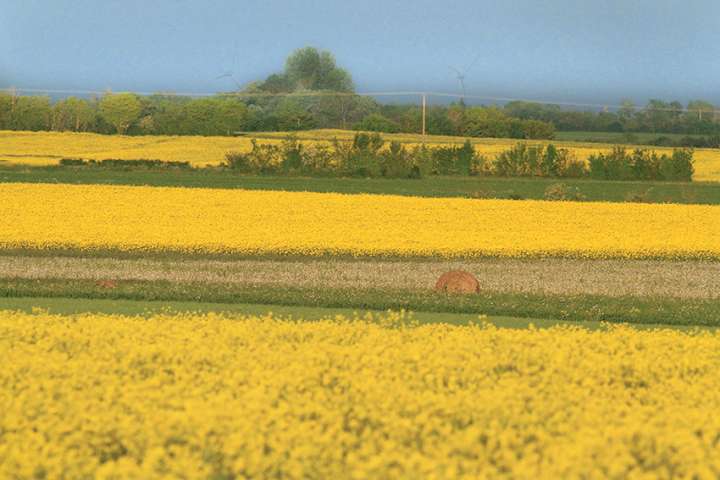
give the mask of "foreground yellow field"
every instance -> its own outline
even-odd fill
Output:
[[[350,195],[317,193],[88,185],[0,184],[0,248],[62,249],[142,251],[180,251],[190,253],[321,255],[325,254],[469,257],[480,256],[531,256],[707,258],[720,259],[720,206],[661,204],[631,204],[425,198],[382,195]]]
[[[641,331],[620,327],[593,332],[578,328],[511,330],[491,327],[401,326],[393,315],[380,320],[290,322],[269,318],[178,315],[146,318],[98,315],[62,316],[0,312],[0,385],[0,478],[96,478],[100,479],[207,478],[711,478],[720,477],[720,333],[684,333],[668,330]]]
[[[188,161],[195,166],[219,165],[228,151],[250,151],[252,137],[146,136],[99,135],[90,133],[54,132],[28,132],[0,131],[0,164],[55,165],[61,158],[108,159],[156,159],[166,161]],[[698,181],[720,181],[720,149],[697,149],[694,156],[696,171],[694,179]],[[339,130],[315,130],[296,133],[299,138],[306,142],[327,142],[334,138],[350,140],[354,132]],[[488,155],[493,155],[507,149],[516,144],[518,139],[471,139],[478,152]],[[552,141],[557,145],[574,151],[579,159],[586,159],[590,154],[609,151],[612,145]],[[383,134],[384,138],[412,145],[418,145],[422,140],[421,135],[403,134]],[[464,142],[463,137],[427,136],[427,142],[430,146]],[[288,133],[271,132],[254,134],[264,143],[279,143]],[[653,148],[659,152],[670,152],[671,148]],[[529,141],[534,144],[544,143],[539,141]]]

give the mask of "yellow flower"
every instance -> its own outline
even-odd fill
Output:
[[[341,478],[717,478],[720,474],[720,374],[717,368],[720,334],[614,327],[597,331],[566,327],[547,329],[499,329],[491,326],[405,325],[396,320],[345,318],[309,322],[212,314],[157,315],[149,318],[91,314],[72,316],[0,312],[0,478]]]
[[[187,253],[252,254],[299,254],[313,256],[324,254],[422,256],[535,256],[707,258],[720,258],[720,206],[690,205],[598,203],[423,198],[381,195],[349,195],[295,192],[84,185],[0,184],[0,248],[63,249],[138,251],[178,251]]]

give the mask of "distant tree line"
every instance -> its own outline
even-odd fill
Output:
[[[648,141],[642,142],[642,144],[658,146],[673,147],[700,148],[720,148],[720,133],[703,136],[694,136],[686,135],[679,138],[673,138],[662,134]],[[632,140],[637,138],[631,133],[625,135],[628,143],[640,143]]]
[[[140,96],[130,93],[111,93],[95,98],[70,97],[53,102],[49,97],[0,93],[0,129],[93,132],[109,134],[231,135],[237,132],[268,131],[294,131],[321,128],[335,128],[392,133],[419,133],[422,128],[422,109],[416,105],[384,105],[372,98],[355,94],[352,77],[347,71],[337,66],[334,57],[328,52],[308,47],[294,51],[288,58],[283,71],[269,75],[265,80],[252,83],[241,91],[201,98],[191,98],[166,94]],[[556,131],[645,132],[719,135],[715,138],[686,140],[687,146],[717,146],[720,142],[720,121],[712,104],[702,101],[689,102],[686,113],[680,103],[652,100],[640,110],[627,100],[617,112],[568,111],[559,106],[524,102],[511,102],[503,106],[467,106],[463,102],[427,107],[426,132],[439,135],[541,139],[552,139]],[[673,141],[659,135],[657,144],[674,145]]]
[[[296,131],[323,128],[350,129],[391,133],[420,133],[422,122],[420,108],[413,106],[385,106],[368,97],[356,95],[340,95],[244,97],[230,94],[203,98],[192,98],[160,94],[148,96],[140,96],[129,93],[108,94],[98,98],[88,99],[69,97],[52,103],[49,97],[15,95],[0,93],[0,129],[7,130],[96,132],[105,134],[150,135],[232,135],[237,132],[270,131]],[[466,107],[455,105],[429,107],[427,114],[427,132],[431,134],[477,137],[492,137],[542,139],[553,139],[555,128],[548,122],[512,118],[501,109],[494,107]]]
[[[701,100],[691,101],[684,105],[677,101],[668,102],[652,99],[643,107],[639,107],[629,100],[623,100],[617,111],[575,111],[564,109],[557,105],[518,101],[509,102],[502,109],[513,118],[537,120],[552,123],[557,130],[564,131],[631,132],[670,133],[684,134],[715,135],[720,134],[720,115],[712,103]]]

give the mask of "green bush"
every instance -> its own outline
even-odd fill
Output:
[[[511,177],[520,176],[559,177],[578,178],[587,175],[585,163],[576,159],[573,153],[567,149],[557,148],[552,144],[546,146],[540,145],[530,145],[523,143],[518,143],[513,147],[497,155],[493,164],[488,170],[494,175]]]
[[[302,161],[302,173],[307,175],[320,176],[330,176],[336,174],[337,168],[334,163],[336,159],[336,154],[331,145],[318,144],[309,147],[303,152]]]
[[[381,175],[381,168],[379,158],[379,152],[384,145],[384,141],[378,133],[369,134],[365,133],[357,133],[354,137],[350,150],[345,150],[341,156],[342,173],[349,176],[360,177],[377,177]],[[337,141],[335,143],[336,150],[338,150],[339,145]]]
[[[456,159],[455,168],[458,174],[467,176],[470,175],[473,165],[473,160],[475,156],[475,151],[469,140],[465,140],[464,145],[456,150]]]
[[[376,132],[395,133],[399,132],[400,129],[397,123],[378,113],[371,113],[363,118],[360,122],[356,123],[353,127],[355,130]]]
[[[553,145],[549,144],[541,156],[540,169],[542,176],[553,177],[559,176],[560,170],[560,156],[557,148]]]
[[[660,154],[643,149],[636,149],[630,154],[624,148],[615,146],[610,153],[591,155],[589,159],[589,176],[596,179],[607,180],[656,180],[679,181],[691,181],[694,170],[693,151],[689,149],[678,149],[673,151],[672,155]]]
[[[424,145],[417,146],[412,150],[411,155],[414,160],[414,165],[418,171],[418,175],[422,177],[428,176],[434,173],[434,160],[432,150]]]
[[[555,128],[553,124],[548,122],[536,120],[523,120],[520,126],[522,133],[522,138],[531,139],[553,139],[555,135]]]
[[[381,176],[391,178],[418,178],[421,176],[419,167],[415,165],[411,156],[406,150],[404,146],[396,141],[392,141],[387,151],[382,152],[381,159]]]
[[[433,173],[439,175],[451,175],[455,173],[455,153],[453,147],[438,147],[431,149],[432,162],[433,168]]]
[[[678,149],[673,151],[672,156],[663,155],[660,159],[659,173],[662,179],[672,181],[683,181],[687,182],[692,181],[692,177],[694,173],[694,166],[693,151],[689,149]]]
[[[288,136],[282,143],[280,148],[282,157],[281,168],[284,173],[298,173],[303,170],[304,158],[303,145],[298,140],[296,136]]]
[[[494,173],[499,176],[513,177],[518,176],[523,176],[542,175],[541,164],[547,160],[543,158],[543,146],[530,146],[524,143],[518,143],[513,147],[497,155],[494,164]]]
[[[483,169],[484,158],[477,156],[473,147],[469,140],[466,140],[462,146],[436,147],[430,149],[430,155],[432,159],[432,173],[439,175],[462,175],[464,176],[481,173]]]
[[[253,173],[252,163],[250,159],[250,154],[240,152],[230,151],[225,154],[225,166],[233,170],[237,171],[241,173]]]
[[[576,159],[572,153],[566,150],[561,149],[562,154],[560,160],[560,167],[558,176],[566,178],[580,178],[587,175],[587,168],[585,163],[581,160]]]
[[[235,152],[227,152],[225,159],[225,165],[228,167],[241,173],[270,174],[278,172],[281,168],[283,157],[283,153],[280,146],[269,144],[258,144],[256,140],[252,139],[252,147],[251,151],[247,153]]]
[[[153,159],[111,159],[93,160],[95,159],[86,160],[78,158],[64,158],[59,161],[59,165],[65,167],[84,167],[97,168],[120,169],[130,170],[145,169],[189,169],[193,167],[186,161],[168,161]]]
[[[633,172],[631,159],[624,147],[615,146],[609,154],[600,153],[589,157],[589,175],[593,178],[603,180],[629,180],[635,178]]]
[[[414,178],[430,175],[491,175],[508,177],[531,176],[551,178],[574,178],[589,177],[602,180],[652,180],[691,181],[694,170],[692,149],[677,149],[670,155],[639,149],[629,152],[622,147],[614,147],[611,152],[591,155],[588,164],[577,159],[572,151],[549,145],[531,145],[520,143],[498,154],[492,162],[477,153],[469,140],[460,146],[429,147],[422,145],[409,150],[399,142],[393,141],[386,149],[384,139],[377,133],[356,133],[351,143],[335,140],[328,144],[303,145],[295,136],[286,137],[280,145],[258,143],[253,138],[251,152],[227,152],[225,166],[241,173],[328,176]],[[60,164],[77,166],[74,159],[65,159]],[[158,161],[143,160],[141,164],[154,167]]]
[[[90,165],[94,164],[106,168],[120,168],[131,169],[146,168],[150,169],[187,168],[191,168],[190,162],[172,161],[167,161],[152,159],[139,159],[135,160],[117,159],[104,159],[99,161],[90,160]]]
[[[79,158],[62,158],[59,162],[60,167],[61,166],[83,166],[87,164],[88,163],[84,160]]]

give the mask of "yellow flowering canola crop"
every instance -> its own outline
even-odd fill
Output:
[[[665,330],[639,331],[623,326],[593,332],[577,327],[516,330],[486,326],[402,325],[398,313],[381,321],[336,319],[313,322],[282,321],[271,318],[181,314],[146,318],[99,315],[62,316],[6,312],[0,312],[0,478],[72,478],[243,478],[718,478],[720,471],[720,334]]]
[[[353,195],[293,192],[83,185],[0,184],[0,248],[68,249],[140,251],[161,250],[241,254],[301,254],[481,256],[558,255],[592,257],[690,257],[720,258],[720,206],[449,199],[372,195]]]
[[[196,166],[219,165],[224,161],[225,154],[230,151],[245,152],[251,150],[251,139],[257,136],[259,143],[279,143],[290,134],[296,135],[304,144],[326,143],[335,138],[342,140],[351,140],[355,132],[344,130],[333,130],[325,129],[297,132],[259,132],[253,135],[237,137],[173,136],[150,135],[146,136],[103,135],[91,133],[53,132],[0,131],[0,163],[32,165],[45,165],[56,164],[61,158],[106,159],[154,159],[166,161],[187,161]],[[700,181],[720,181],[720,149],[696,149],[694,154],[696,172],[693,179]],[[387,141],[395,140],[411,147],[423,142],[430,147],[453,144],[460,144],[466,139],[459,137],[429,135],[424,140],[420,134],[382,134]],[[613,145],[582,142],[527,140],[531,144],[541,144],[552,143],[559,147],[569,149],[580,159],[586,160],[589,155],[609,151]],[[510,148],[522,140],[513,139],[473,138],[472,142],[477,152],[491,157]],[[670,148],[643,146],[659,152],[672,152]]]

